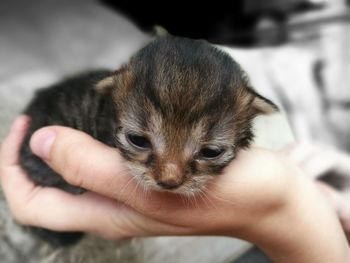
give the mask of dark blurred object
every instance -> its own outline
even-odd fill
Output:
[[[122,12],[130,18],[144,31],[151,31],[155,25],[159,25],[163,27],[170,33],[175,35],[189,37],[197,39],[202,38],[210,40],[217,40],[214,42],[222,42],[220,36],[224,31],[231,29],[233,33],[239,29],[245,29],[249,31],[254,27],[256,21],[255,17],[248,17],[243,14],[244,6],[244,1],[240,0],[232,1],[229,8],[228,6],[216,1],[214,5],[211,1],[206,3],[202,2],[196,5],[183,1],[155,2],[157,1],[133,1],[123,0],[119,1],[107,0],[101,0],[117,10]]]
[[[206,39],[214,43],[244,46],[254,45],[257,41],[256,28],[261,19],[267,16],[272,18],[273,22],[277,24],[276,31],[284,30],[284,25],[288,17],[291,13],[320,8],[321,5],[312,3],[306,0],[272,0],[268,1],[254,0],[241,0],[231,1],[229,6],[225,1],[205,2],[196,5],[183,1],[160,3],[153,1],[133,1],[121,0],[117,1],[111,0],[100,0],[104,3],[123,13],[134,21],[142,30],[150,32],[156,24],[165,28],[170,34],[198,39],[199,38]],[[280,43],[286,41],[286,33],[279,33],[271,35],[271,43]]]

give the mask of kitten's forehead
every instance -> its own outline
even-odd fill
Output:
[[[130,63],[135,79],[135,86],[136,92],[143,92],[154,104],[157,107],[165,112],[188,113],[192,116],[198,112],[212,109],[221,105],[226,105],[232,103],[233,90],[238,86],[244,86],[244,79],[242,76],[242,71],[237,63],[229,56],[208,43],[204,41],[197,41],[173,37],[167,37],[158,39],[140,51],[131,59]]]
[[[121,117],[121,121],[126,128],[140,133],[141,134],[147,134],[153,141],[157,143],[159,149],[163,150],[170,147],[177,151],[178,148],[193,147],[198,147],[198,145],[207,144],[223,145],[232,143],[232,139],[234,138],[234,115],[220,112],[214,115],[204,114],[199,118],[193,119],[190,121],[183,116],[179,115],[169,116],[164,114],[152,105],[142,109],[140,112],[129,111]]]

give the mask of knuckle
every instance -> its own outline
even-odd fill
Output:
[[[26,214],[26,209],[21,206],[17,206],[19,207],[11,207],[11,213],[15,221],[19,224],[24,225],[28,225],[30,224],[30,220],[29,220],[27,212]]]
[[[17,198],[16,199],[12,198],[9,203],[9,207],[12,215],[15,221],[20,224],[25,225],[31,225],[36,222],[35,217],[37,210],[32,208],[36,207],[32,205],[35,204],[36,198],[38,191],[41,188],[38,188],[25,195],[17,196]]]

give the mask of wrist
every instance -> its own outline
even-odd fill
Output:
[[[309,263],[313,262],[318,263],[335,262],[344,263],[349,261],[349,248],[339,222],[335,214],[323,197],[309,180],[298,171],[295,171],[294,177],[290,180],[288,189],[285,193],[285,197],[281,205],[262,218],[247,233],[247,239],[257,245],[267,253],[275,262],[292,263]]]

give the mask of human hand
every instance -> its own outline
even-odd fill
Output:
[[[225,219],[230,226],[236,217],[238,222],[233,224],[242,229],[242,224],[250,225],[251,212],[243,219],[243,211],[234,216],[229,215],[228,211],[232,210],[235,198],[237,208],[245,206],[245,210],[251,207],[255,214],[265,213],[264,209],[275,208],[284,202],[282,187],[267,182],[273,179],[268,177],[261,180],[252,180],[253,174],[246,170],[249,166],[249,157],[259,159],[261,154],[264,159],[276,157],[261,150],[255,149],[256,153],[244,157],[248,153],[242,150],[237,159],[243,159],[240,163],[244,168],[240,173],[248,173],[244,176],[237,177],[231,176],[222,176],[209,183],[207,191],[200,193],[198,197],[187,198],[167,192],[148,192],[134,182],[126,170],[119,154],[116,149],[107,147],[83,133],[68,128],[58,127],[51,127],[50,131],[35,135],[31,143],[34,152],[41,156],[48,155],[44,160],[70,183],[90,190],[90,192],[77,196],[52,188],[37,186],[26,177],[19,164],[18,151],[28,123],[28,118],[22,117],[15,124],[8,137],[3,144],[1,152],[1,178],[10,207],[16,219],[23,224],[39,226],[55,230],[71,230],[91,232],[110,238],[123,238],[137,235],[178,234],[208,234],[212,232],[218,234],[219,228],[223,228],[223,234],[228,234],[223,224]],[[132,226],[139,229],[125,229],[125,222],[119,222],[122,214],[128,222],[128,216],[133,217],[147,215],[147,218],[136,218],[137,224]],[[47,143],[41,143],[42,138],[51,141],[53,133],[56,133],[57,139],[60,143],[52,145],[52,154],[47,148]],[[157,218],[157,224],[167,229],[148,228],[153,218]],[[112,223],[114,228],[121,224],[120,230],[111,231],[111,227],[105,227]],[[276,194],[270,197],[271,202],[265,192]],[[235,174],[235,169],[229,168],[231,174]],[[269,169],[280,170],[275,165]],[[81,224],[82,218],[85,218],[86,224]],[[235,188],[229,187],[233,183],[237,184]],[[101,223],[102,219],[106,219],[106,223]],[[262,209],[265,199],[266,207]],[[265,174],[273,176],[269,171]],[[21,188],[20,194],[16,189]],[[269,190],[269,186],[276,188]],[[218,219],[223,222],[218,223]]]
[[[286,260],[282,262],[344,262],[342,261],[325,261],[331,257],[327,253],[345,257],[342,235],[336,219],[328,206],[319,202],[319,193],[297,170],[277,154],[260,149],[239,152],[236,160],[225,170],[224,174],[212,180],[203,193],[192,199],[188,199],[168,192],[149,192],[137,185],[127,172],[117,150],[104,145],[81,132],[63,127],[47,127],[36,132],[32,137],[31,146],[34,152],[41,157],[70,183],[91,191],[79,196],[75,196],[57,189],[37,186],[27,179],[18,162],[18,150],[26,130],[27,119],[23,117],[16,121],[13,128],[1,147],[0,172],[3,188],[11,210],[14,216],[20,223],[62,231],[84,231],[98,234],[107,238],[116,239],[137,236],[166,235],[191,235],[198,234],[236,236],[258,244],[273,258],[278,262],[288,252],[292,261]],[[320,251],[317,256],[313,253],[301,253],[298,248],[315,243],[314,249]],[[315,215],[323,215],[318,223],[323,226],[322,234],[313,221]],[[333,240],[331,245],[327,243],[326,248],[320,240]],[[302,243],[299,236],[303,236]]]

